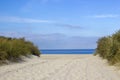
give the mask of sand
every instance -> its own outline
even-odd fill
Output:
[[[111,66],[108,65],[106,60],[102,60],[100,57],[91,55],[41,55],[41,58],[40,58],[33,56],[29,59],[30,58],[24,58],[25,62],[17,63],[1,66],[0,67],[0,80],[120,80],[120,72],[115,67]]]

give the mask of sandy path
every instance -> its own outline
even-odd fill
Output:
[[[3,66],[0,67],[0,80],[120,80],[120,76],[116,69],[113,67],[107,65],[106,63],[107,62],[102,60],[98,57],[97,57],[90,55],[70,55],[72,56],[64,55],[42,55],[42,57],[40,58],[35,57],[32,59],[26,59],[26,62],[15,64]]]

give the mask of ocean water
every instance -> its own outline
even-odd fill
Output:
[[[93,54],[95,51],[95,49],[43,49],[45,50],[41,50],[39,51],[43,54]]]

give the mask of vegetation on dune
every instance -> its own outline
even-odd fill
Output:
[[[110,64],[115,64],[120,63],[120,30],[111,36],[103,37],[99,39],[97,43],[97,47],[95,55],[99,54],[100,56],[101,57],[105,59],[107,59]]]
[[[19,57],[23,56],[32,55],[40,56],[40,54],[39,50],[32,42],[28,41],[27,41],[23,38],[18,38],[20,39],[6,37],[0,36],[0,61],[3,61],[7,60],[12,61],[16,61],[22,59]]]

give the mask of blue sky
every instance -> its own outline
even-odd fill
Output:
[[[0,3],[0,34],[1,36],[20,37],[24,37],[28,40],[32,41],[33,42],[41,49],[67,49],[92,48],[96,48],[96,42],[100,37],[110,35],[116,31],[119,30],[120,26],[120,4],[119,6],[120,0],[69,0],[1,0]]]

